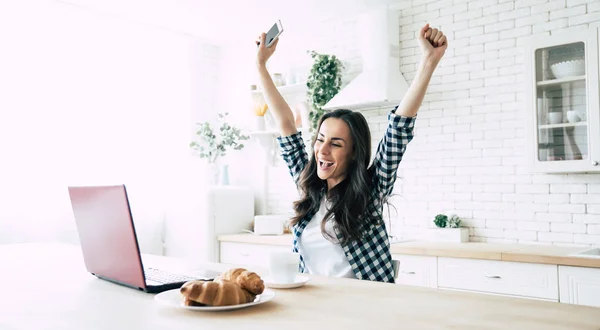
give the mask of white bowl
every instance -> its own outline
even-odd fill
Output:
[[[560,112],[551,112],[553,113],[548,113],[547,117],[549,125],[550,124],[559,124],[563,122],[563,114]]]
[[[553,75],[558,79],[573,76],[579,76],[585,74],[585,63],[583,59],[578,59],[576,60],[572,60],[560,62],[551,65],[550,68]]]

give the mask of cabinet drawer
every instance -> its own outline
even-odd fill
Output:
[[[278,252],[282,251],[287,252],[291,251],[292,247],[255,244],[228,242],[220,242],[220,262],[222,263],[239,265],[258,266],[268,268],[269,256],[271,252]]]
[[[600,307],[600,269],[579,267],[563,266],[559,266],[560,300],[561,303],[565,303]]]
[[[426,287],[437,288],[437,257],[429,256],[399,255],[395,254],[392,255],[392,259],[399,261],[399,267],[398,274],[395,281],[398,284],[417,286]]]
[[[438,258],[438,286],[442,288],[457,289],[536,298],[558,301],[558,267],[554,265],[537,264],[501,261],[464,259],[456,258]]]

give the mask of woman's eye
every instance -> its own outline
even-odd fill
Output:
[[[341,147],[341,145],[337,144],[331,144],[336,147]]]
[[[324,142],[324,140],[322,139],[317,139],[318,142]]]

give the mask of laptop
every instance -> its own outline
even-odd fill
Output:
[[[211,280],[218,276],[217,272],[206,270],[194,270],[194,277],[158,268],[144,267],[141,256],[125,184],[114,186],[92,186],[68,187],[84,260],[88,272],[101,279],[116,283],[150,293],[156,293],[179,288],[186,282],[192,280]]]

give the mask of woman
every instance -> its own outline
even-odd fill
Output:
[[[447,40],[443,33],[427,24],[419,32],[418,40],[422,53],[422,58],[414,80],[400,104],[388,114],[389,124],[383,138],[379,144],[375,158],[369,168],[371,139],[369,128],[363,114],[341,109],[326,113],[319,121],[313,144],[313,153],[309,160],[303,144],[301,133],[296,130],[294,116],[290,108],[276,88],[266,68],[266,63],[276,49],[278,40],[269,48],[265,47],[265,33],[258,40],[257,64],[261,85],[268,105],[278,125],[281,135],[278,139],[283,157],[300,192],[300,199],[294,203],[295,216],[292,220],[294,239],[293,251],[300,254],[300,271],[320,275],[355,278],[375,281],[394,282],[394,273],[388,236],[382,217],[383,206],[393,189],[397,169],[407,145],[413,137],[413,129],[417,112],[421,104],[431,77],[447,47]]]

